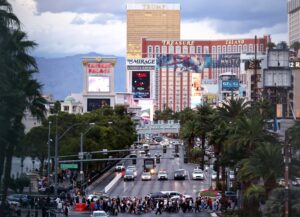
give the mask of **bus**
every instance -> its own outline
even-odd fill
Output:
[[[155,172],[155,167],[156,167],[155,163],[155,159],[153,158],[145,158],[144,161],[144,171],[147,172],[151,172],[149,173],[154,174]]]

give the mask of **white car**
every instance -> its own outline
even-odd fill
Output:
[[[136,178],[137,176],[137,170],[136,166],[127,166],[127,169],[125,170],[133,170],[134,177]]]
[[[211,176],[212,180],[216,180],[217,176],[217,172],[213,170],[211,174]],[[219,179],[223,178],[222,177],[221,171],[219,174]]]
[[[158,180],[168,180],[168,175],[167,171],[161,170],[158,172]]]
[[[93,217],[108,217],[109,215],[104,211],[93,211],[92,215],[90,216]]]
[[[204,174],[202,170],[200,169],[194,169],[193,173],[192,174],[192,179],[197,180],[203,180],[204,178]]]
[[[142,181],[151,180],[151,176],[150,172],[143,172],[141,177]]]
[[[124,171],[125,170],[125,166],[124,163],[117,163],[115,167],[115,171]]]

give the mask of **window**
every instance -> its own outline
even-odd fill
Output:
[[[169,46],[169,54],[174,54],[174,46]]]
[[[188,46],[183,46],[183,50],[182,53],[184,54],[188,54]]]
[[[250,44],[249,47],[249,52],[252,53],[253,53],[253,44]]]
[[[246,53],[247,53],[247,44],[244,44],[243,47],[243,52]]]
[[[238,45],[238,53],[241,53],[242,51],[242,45]]]
[[[180,54],[181,52],[181,46],[176,46],[176,54]]]
[[[155,54],[158,55],[160,54],[160,46],[155,46]]]
[[[224,44],[222,47],[222,53],[225,54],[226,52],[226,46]]]
[[[202,54],[202,46],[197,46],[197,54]]]
[[[227,48],[227,53],[231,53],[231,47],[232,49],[231,45],[228,45]]]
[[[148,46],[148,58],[152,58],[153,56],[153,46]]]
[[[264,45],[262,44],[260,44],[260,51],[263,52],[264,52]]]
[[[204,46],[204,54],[209,54],[209,47],[208,46]]]
[[[221,52],[221,46],[217,46],[217,53],[220,54]]]
[[[167,46],[162,46],[162,54],[167,54]]]
[[[216,54],[216,46],[212,46],[212,54]]]
[[[233,45],[233,53],[237,53],[237,45]]]
[[[190,54],[195,54],[195,46],[190,46]]]
[[[64,106],[64,111],[68,112],[69,110],[69,106]]]

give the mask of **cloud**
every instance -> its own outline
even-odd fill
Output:
[[[35,55],[44,56],[63,56],[73,54],[92,52],[114,55],[125,55],[126,47],[126,20],[122,15],[118,8],[124,7],[122,13],[126,14],[125,1],[113,0],[101,0],[101,4],[95,0],[80,0],[80,4],[77,0],[63,0],[54,2],[43,0],[9,0],[12,4],[15,13],[23,23],[23,28],[29,35],[30,39],[36,41],[39,45],[34,52]],[[196,40],[207,39],[242,38],[247,37],[262,36],[266,34],[270,34],[275,42],[287,40],[287,24],[285,20],[267,24],[263,21],[259,21],[253,18],[248,20],[238,19],[222,19],[217,17],[225,17],[230,15],[204,16],[206,12],[206,6],[211,8],[206,1],[200,0],[191,0],[189,1],[181,1],[184,8],[181,9],[182,13],[186,10],[190,10],[195,12],[195,9],[185,7],[192,6],[191,1],[197,6],[198,13],[202,13],[202,19],[199,14],[193,19],[182,19],[181,28],[181,37],[184,39],[192,39]],[[245,8],[249,3],[241,3],[246,1],[231,0],[226,3],[232,7],[236,3],[236,8],[240,7]],[[250,10],[264,12],[268,9],[262,8],[263,3],[259,6],[255,6]],[[217,0],[221,3],[216,7],[221,7],[225,4],[223,0]],[[113,9],[106,9],[102,4],[106,5],[109,4]],[[283,0],[274,1],[274,8],[278,7],[276,3]],[[56,9],[57,5],[62,6],[60,9]],[[258,0],[251,1],[259,4]],[[270,2],[270,0],[265,0],[261,2]],[[212,3],[216,3],[216,0],[211,0]],[[95,13],[96,7],[99,11]],[[91,12],[87,11],[89,7]],[[285,11],[281,13],[285,14]]]

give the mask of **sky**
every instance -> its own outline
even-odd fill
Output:
[[[126,46],[126,3],[179,3],[181,8],[181,39],[191,40],[220,39],[236,39],[256,36],[261,37],[266,34],[270,34],[273,42],[287,41],[287,17],[286,0],[171,0],[138,0],[140,1],[132,0],[7,0],[12,4],[14,12],[22,22],[23,31],[27,32],[29,39],[38,43],[39,45],[33,52],[34,56],[49,57],[58,57],[93,52],[108,55],[125,56]]]

